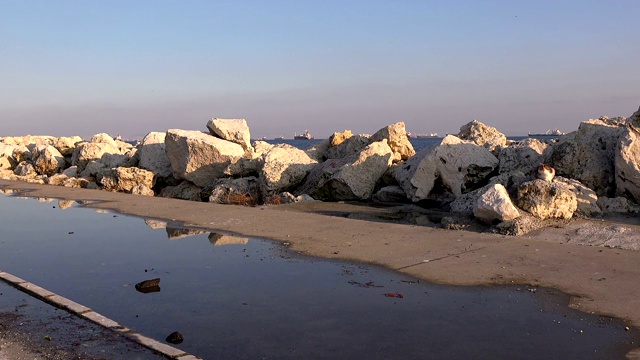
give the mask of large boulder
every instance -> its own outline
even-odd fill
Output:
[[[32,163],[26,161],[22,161],[16,165],[14,170],[14,174],[18,176],[33,176],[37,175],[37,173]]]
[[[506,136],[493,127],[487,125],[474,119],[474,120],[462,126],[458,135],[457,136],[461,139],[474,142],[476,144],[484,147],[493,152],[500,147],[506,146],[507,142]]]
[[[345,141],[347,139],[352,137],[353,133],[349,130],[345,130],[344,132],[334,132],[329,138],[330,142],[330,146],[335,146],[339,145]]]
[[[129,168],[119,167],[118,168],[108,169],[101,172],[98,178],[99,183],[103,186],[105,190],[132,193],[133,189],[143,186],[147,189],[151,189],[154,184],[154,174],[147,170],[133,167]]]
[[[205,192],[210,193],[209,202],[221,204],[244,205],[254,206],[258,204],[260,198],[259,193],[259,185],[257,177],[244,177],[246,178],[230,179],[217,179],[211,186],[206,188]]]
[[[175,186],[167,186],[161,190],[159,196],[168,198],[172,198],[185,200],[198,201],[202,201],[203,188],[196,185],[190,182],[185,180]]]
[[[121,154],[105,153],[98,161],[108,168],[125,167],[131,167],[126,165],[131,161],[131,157],[127,155]]]
[[[623,197],[607,198],[609,197],[598,197],[597,203],[601,210],[605,213],[640,213],[640,205],[634,203]]]
[[[391,164],[393,160],[393,152],[384,138],[382,141],[372,143],[359,153],[343,159],[330,159],[318,165],[311,172],[298,193],[306,193],[319,200],[364,200],[370,198],[377,182]]]
[[[497,222],[510,221],[517,218],[521,215],[518,210],[513,204],[505,187],[500,184],[495,184],[488,187],[480,196],[473,209],[474,216],[486,224],[492,224]]]
[[[165,148],[165,141],[166,133],[162,132],[149,132],[143,139],[139,146],[138,155],[139,158],[138,167],[151,171],[159,177],[167,177],[171,176],[172,172],[171,162],[167,156]]]
[[[34,154],[25,146],[15,146],[12,153],[11,157],[18,163],[24,161],[32,161],[34,156]]]
[[[113,137],[105,133],[101,133],[93,135],[90,141],[92,143],[106,143],[111,145],[116,148],[118,148],[118,145]]]
[[[488,175],[492,173],[498,164],[498,159],[485,148],[468,141],[464,141],[454,136],[448,135],[437,146],[426,148],[418,153],[396,168],[393,176],[406,193],[409,199],[415,202],[427,199],[449,198],[449,201],[456,197],[480,187],[485,182]]]
[[[265,141],[256,140],[258,141],[254,141],[252,145],[253,149],[252,154],[252,158],[259,158],[265,153],[275,146],[275,145],[269,143]]]
[[[577,202],[576,195],[564,184],[560,182],[551,182],[537,179],[532,181],[523,183],[518,190],[516,202],[517,206],[537,217],[541,219],[570,219],[573,215],[577,208]]]
[[[120,152],[116,145],[112,142],[84,142],[77,145],[73,152],[71,163],[72,166],[77,166],[79,171],[82,172],[88,163],[92,161],[98,161],[106,154],[119,154]]]
[[[69,177],[63,174],[55,174],[53,175],[48,177],[45,181],[48,185],[59,186],[63,186],[65,182],[69,179]]]
[[[39,136],[25,135],[27,136],[13,137],[7,137],[3,138],[3,143],[9,145],[15,145],[28,147],[31,152],[32,150],[39,146],[53,145],[57,139],[52,136]]]
[[[575,215],[586,217],[593,217],[602,215],[602,211],[598,204],[598,195],[592,190],[585,186],[577,180],[573,179],[568,179],[560,176],[554,177],[554,182],[559,182],[565,184],[569,190],[570,190],[576,195],[577,207]]]
[[[82,138],[78,136],[74,136],[72,137],[61,137],[57,138],[53,145],[62,155],[67,156],[71,156],[77,144],[82,142]]]
[[[304,151],[287,144],[278,144],[262,155],[262,166],[259,172],[259,179],[260,189],[263,197],[267,198],[277,193],[291,190],[298,186],[317,163],[317,161],[309,157]]]
[[[17,162],[13,155],[18,146],[14,145],[0,144],[0,169],[4,169],[9,170],[14,169],[17,164],[22,161],[28,159],[22,159]]]
[[[166,153],[172,166],[174,178],[188,180],[201,187],[209,185],[216,179],[224,176],[224,173],[228,166],[243,157],[245,151],[240,145],[207,134],[199,131],[191,131],[175,129],[171,129],[166,132],[165,143]]]
[[[64,156],[53,146],[49,145],[45,145],[47,146],[38,147],[34,154],[35,154],[34,165],[35,170],[40,174],[49,176],[59,172],[59,171],[65,167],[66,163]]]
[[[324,153],[324,158],[329,159],[341,159],[358,153],[364,149],[370,142],[370,136],[365,134],[360,134],[349,137],[337,145],[328,147]]]
[[[399,122],[394,124],[386,126],[375,133],[370,139],[371,143],[386,139],[388,144],[392,150],[394,155],[393,161],[406,160],[416,154],[413,146],[409,140],[404,122]]]
[[[640,109],[628,119],[628,127],[624,128],[618,150],[615,155],[615,182],[617,190],[617,194],[625,197],[637,203],[640,203]]]
[[[498,153],[499,165],[499,174],[519,171],[525,174],[533,174],[540,164],[548,163],[548,155],[546,151],[550,146],[546,143],[534,138],[529,138],[524,140],[515,142],[505,147],[500,148]]]
[[[91,177],[97,178],[103,171],[108,168],[102,163],[98,161],[91,161],[87,163],[81,172],[77,166],[75,171],[83,178],[93,178]]]
[[[245,151],[252,151],[250,131],[245,119],[225,119],[213,118],[206,124],[211,134],[225,140],[241,145]]]
[[[596,192],[597,196],[614,196],[616,188],[616,173],[615,164],[616,154],[621,137],[625,131],[625,128],[610,124],[598,119],[592,119],[581,123],[578,130],[564,136],[553,147],[551,158],[551,162],[558,175],[579,180],[583,184]]]
[[[326,158],[325,154],[330,147],[332,147],[332,138],[328,138],[320,141],[309,148],[305,151],[309,157],[319,162],[323,162]],[[338,145],[345,141],[346,139],[341,139],[341,141],[337,142]],[[349,136],[350,137],[353,135]]]
[[[640,106],[639,109],[627,119],[626,118],[626,123],[630,128],[638,133],[640,133]]]

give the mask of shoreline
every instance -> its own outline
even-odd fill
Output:
[[[526,236],[516,237],[459,230],[447,230],[423,226],[359,220],[318,214],[300,205],[290,205],[247,207],[197,202],[166,198],[141,196],[97,190],[80,189],[0,180],[0,187],[28,191],[27,196],[96,201],[85,206],[91,208],[101,208],[147,218],[165,219],[204,229],[223,231],[250,237],[264,238],[289,243],[291,250],[307,255],[331,259],[338,259],[378,265],[435,283],[453,285],[487,285],[518,284],[551,287],[571,296],[570,307],[586,312],[623,319],[631,326],[640,327],[640,287],[630,286],[640,279],[640,252],[601,247],[567,244],[566,239],[572,236],[570,230],[587,224],[591,226],[610,226],[612,221],[576,219],[563,226],[542,229]],[[331,203],[317,203],[327,213],[349,210],[349,204]],[[640,348],[629,354],[633,358],[640,358]],[[640,228],[640,221],[625,225]],[[365,206],[356,209],[366,211]]]

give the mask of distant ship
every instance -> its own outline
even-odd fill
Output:
[[[274,138],[274,140],[284,140],[284,136],[282,136]]]
[[[418,134],[417,133],[416,138],[438,138],[440,137],[438,133],[426,133],[424,134]]]
[[[315,139],[315,137],[310,134],[309,131],[305,131],[304,134],[299,134],[301,135],[296,134],[294,135],[294,139],[299,139],[308,140]]]
[[[554,129],[556,130],[548,130],[547,132],[543,133],[528,133],[528,136],[533,137],[545,137],[562,136],[566,134],[558,129]]]

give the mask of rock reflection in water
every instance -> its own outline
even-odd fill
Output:
[[[193,229],[181,228],[177,228],[167,227],[166,230],[167,235],[170,240],[175,240],[207,233],[206,231],[199,230]]]
[[[249,242],[249,238],[229,235],[216,233],[211,233],[208,237],[209,241],[215,246],[232,245],[232,244],[239,245],[244,245]]]
[[[167,226],[168,225],[166,221],[157,220],[151,219],[145,219],[144,221],[146,225],[152,229],[156,230],[159,229],[165,229]]]
[[[67,209],[71,207],[75,204],[75,201],[73,200],[59,200],[58,203],[58,207],[61,209]]]

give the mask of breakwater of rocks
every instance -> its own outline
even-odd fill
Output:
[[[252,141],[249,126],[244,119],[211,119],[206,125],[206,131],[175,129],[151,132],[140,142],[134,145],[103,134],[97,134],[87,141],[79,137],[25,136],[0,138],[0,178],[60,186],[77,187],[236,205],[274,205],[302,201],[357,201],[451,212],[451,218],[438,224],[444,227],[459,228],[469,221],[485,224],[490,230],[506,234],[519,235],[544,225],[547,220],[566,220],[575,217],[595,217],[609,212],[636,213],[640,211],[640,110],[629,117],[602,117],[582,122],[575,131],[551,140],[528,138],[518,141],[509,140],[497,129],[475,120],[462,126],[458,135],[449,135],[416,152],[408,138],[404,122],[388,125],[372,135],[338,132],[304,150],[285,144],[270,144],[264,141]]]

